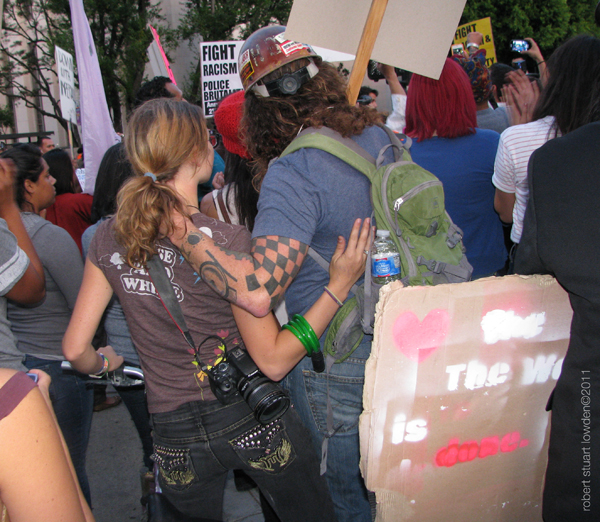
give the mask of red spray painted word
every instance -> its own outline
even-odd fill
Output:
[[[519,431],[508,433],[501,438],[498,436],[484,437],[479,444],[477,441],[469,441],[459,444],[459,439],[451,439],[448,446],[442,448],[436,453],[435,460],[436,465],[440,467],[451,467],[460,462],[468,462],[477,458],[484,458],[495,455],[499,452],[507,453],[528,445],[529,441],[526,439],[521,440]]]

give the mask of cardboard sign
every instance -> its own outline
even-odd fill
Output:
[[[55,61],[57,68],[57,73],[59,84],[61,108],[61,114],[63,118],[77,125],[75,90],[73,60],[73,56],[55,45]]]
[[[421,0],[417,2],[409,0],[389,0],[371,57],[375,60],[433,78],[438,79],[466,2],[466,0]],[[342,4],[333,0],[295,0],[290,14],[285,35],[290,39],[350,54],[356,54],[370,8],[371,2],[362,0],[347,0]]]
[[[461,44],[465,47],[468,33],[473,32],[478,32],[482,34],[484,42],[480,47],[480,49],[486,49],[486,64],[488,68],[492,65],[497,62],[496,54],[492,31],[491,17],[489,17],[478,20],[459,26],[456,30],[453,44]]]
[[[566,293],[551,276],[490,278],[462,284],[403,288],[399,282],[384,287],[378,306],[373,347],[366,369],[364,396],[364,412],[360,420],[362,470],[368,489],[376,492],[378,504],[377,521],[501,520],[540,521],[542,484],[547,460],[547,433],[550,415],[544,408],[559,376],[568,342],[572,313]]]
[[[212,116],[220,100],[232,93],[242,89],[242,85],[238,68],[238,56],[245,41],[221,41],[217,42],[200,42],[201,71],[202,83],[202,103],[205,116]]]

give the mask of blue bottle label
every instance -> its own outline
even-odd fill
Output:
[[[372,274],[376,277],[385,277],[394,276],[400,274],[400,269],[399,254],[376,254],[372,260]]]

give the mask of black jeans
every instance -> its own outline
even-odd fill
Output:
[[[154,440],[154,457],[159,467],[159,482],[164,494],[185,515],[222,519],[223,491],[229,469],[242,469],[253,479],[283,522],[334,521],[335,517],[326,482],[319,474],[319,464],[308,433],[293,408],[288,409],[283,417],[265,426],[257,422],[247,404],[241,399],[233,404],[223,405],[217,401],[206,402],[202,401],[187,403],[172,412],[151,414]]]

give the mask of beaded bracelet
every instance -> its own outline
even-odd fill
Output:
[[[101,377],[105,375],[109,370],[109,361],[108,359],[103,353],[97,352],[100,356],[103,362],[103,365],[99,372],[94,373],[89,375],[92,376],[97,377]]]

